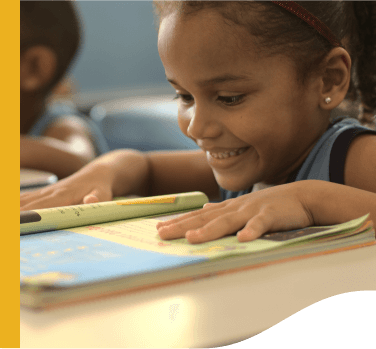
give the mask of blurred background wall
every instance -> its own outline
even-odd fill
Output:
[[[180,132],[177,120],[177,105],[173,98],[175,94],[173,89],[166,80],[163,66],[158,55],[156,25],[155,27],[152,1],[82,1],[75,1],[81,18],[83,36],[81,50],[68,76],[72,77],[78,92],[72,98],[80,111],[89,116],[95,121],[105,137],[110,149],[125,148],[132,148],[144,151],[152,150],[197,149],[197,146]]]
[[[165,79],[164,70],[158,54],[157,45],[157,33],[154,22],[152,1],[75,1],[81,17],[84,37],[80,53],[70,73],[75,79],[79,92],[101,91],[105,90],[137,88],[145,86],[169,86]]]

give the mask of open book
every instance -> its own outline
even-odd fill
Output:
[[[266,266],[270,264],[371,245],[375,243],[375,232],[371,221],[367,220],[367,216],[339,225],[323,227],[312,227],[294,231],[269,233],[252,242],[239,243],[234,235],[206,243],[195,245],[190,244],[184,239],[164,241],[159,238],[156,228],[157,221],[170,219],[183,212],[200,208],[209,200],[202,192],[180,194],[132,199],[21,212],[21,274],[20,278],[21,292],[21,304],[34,308],[40,308],[132,291],[257,267]]]

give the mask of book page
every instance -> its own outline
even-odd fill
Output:
[[[272,235],[249,242],[243,243],[238,242],[237,237],[233,235],[209,242],[195,245],[188,243],[186,239],[164,240],[160,239],[157,233],[156,224],[160,221],[157,219],[136,219],[120,222],[113,222],[72,229],[70,231],[118,243],[122,245],[139,249],[169,254],[185,256],[203,256],[209,258],[225,257],[229,255],[248,253],[256,253],[280,247],[290,243],[294,243],[318,237],[329,232],[333,233],[355,227],[360,225],[365,221],[366,217],[361,218],[341,225],[329,227],[315,227],[282,233],[283,239],[280,238],[281,233],[276,233],[276,240],[271,238]],[[292,238],[287,238],[289,234]]]
[[[196,245],[188,243],[186,239],[163,240],[158,236],[156,226],[159,220],[150,218],[151,219],[135,219],[122,222],[115,222],[95,225],[71,229],[69,231],[86,235],[117,243],[122,245],[139,249],[176,255],[186,256],[190,256],[194,255],[214,258],[231,251],[246,252],[250,251],[250,243],[244,244],[238,242],[236,236],[231,236],[202,244]],[[267,241],[258,241],[251,242],[253,251],[264,250],[278,245],[278,243]]]

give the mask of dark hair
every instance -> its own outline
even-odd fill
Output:
[[[61,79],[72,62],[76,54],[80,44],[80,31],[79,20],[73,2],[69,1],[21,1],[20,6],[21,42],[21,54],[30,47],[38,45],[44,45],[49,47],[56,52],[57,58],[57,69],[54,77],[44,93],[48,93]]]
[[[214,8],[222,15],[226,23],[244,26],[256,39],[260,50],[267,54],[282,53],[292,58],[296,65],[299,79],[304,83],[306,77],[311,73],[316,71],[325,57],[333,47],[324,37],[300,18],[277,5],[269,1],[154,1],[155,12],[159,19],[159,23],[165,16],[173,11],[189,16],[200,10]],[[350,55],[352,62],[351,84],[346,98],[359,102],[364,108],[364,112],[359,117],[362,122],[371,122],[372,112],[376,110],[376,2],[350,1],[301,1],[297,3],[303,7],[326,24]]]

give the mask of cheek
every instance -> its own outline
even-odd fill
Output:
[[[187,131],[190,123],[190,119],[187,114],[188,113],[182,113],[180,110],[178,113],[178,124],[180,129],[183,133],[185,135],[189,138],[188,133]]]

